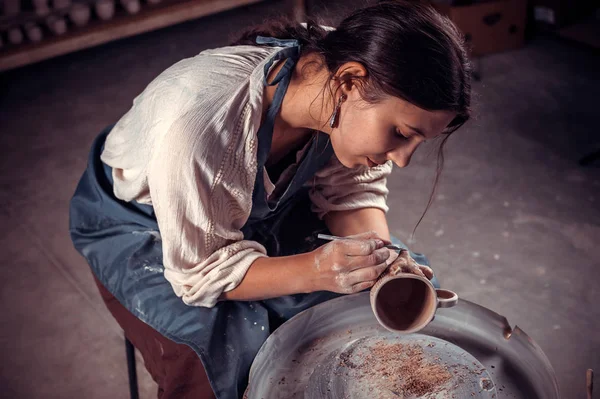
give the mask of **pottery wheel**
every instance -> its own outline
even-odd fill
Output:
[[[381,327],[371,311],[368,292],[331,300],[300,313],[277,329],[267,340],[257,355],[251,368],[249,385],[246,394],[247,399],[296,398],[308,399],[419,398],[435,399],[490,398],[559,399],[555,375],[545,355],[533,340],[517,327],[513,329],[504,317],[473,303],[463,300],[454,308],[438,310],[435,320],[418,334],[398,335]]]
[[[438,398],[482,398],[495,398],[496,391],[490,375],[482,364],[470,354],[457,346],[436,338],[417,334],[402,336],[391,333],[353,339],[327,356],[323,362],[317,365],[311,375],[304,395],[305,399],[330,398],[350,399],[355,398],[378,398],[385,399],[417,397]]]

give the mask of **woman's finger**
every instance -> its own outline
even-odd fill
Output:
[[[386,261],[387,264],[390,265],[399,257],[399,254],[397,250],[389,249],[387,250],[390,252],[390,256]]]
[[[365,256],[347,256],[346,259],[347,271],[350,272],[359,269],[363,268],[370,267],[383,263],[387,263],[387,261],[390,256],[390,251],[386,248],[380,248]]]
[[[384,262],[374,266],[357,269],[347,274],[347,284],[354,285],[359,284],[366,281],[372,281],[377,280],[382,273],[387,269],[387,264]]]
[[[369,255],[378,249],[383,247],[384,244],[382,240],[378,239],[366,239],[362,240],[354,239],[345,239],[341,240],[335,241],[335,244],[339,246],[340,250],[346,255],[355,256],[365,256]]]
[[[428,278],[417,264],[405,264],[401,266],[401,271],[405,273],[409,273],[417,275],[426,278]]]
[[[371,281],[366,281],[359,283],[356,284],[351,287],[351,293],[357,293],[370,288],[376,283],[376,279]]]
[[[429,267],[424,265],[418,265],[421,271],[425,276],[427,278],[430,280],[433,278],[434,274],[433,270]]]

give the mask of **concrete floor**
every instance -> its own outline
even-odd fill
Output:
[[[600,242],[600,168],[579,168],[577,158],[600,147],[597,130],[600,59],[595,53],[548,39],[535,39],[522,50],[491,56],[483,60],[484,81],[474,84],[476,118],[449,140],[446,168],[434,204],[418,231],[412,249],[428,254],[444,286],[507,317],[538,342],[553,363],[564,398],[585,397],[584,371],[590,367],[600,371],[600,257],[597,252]],[[3,398],[127,398],[127,378],[122,335],[101,302],[85,262],[73,249],[67,233],[67,203],[83,170],[91,140],[107,124],[116,121],[129,107],[132,100],[158,73],[180,59],[227,43],[229,34],[286,8],[286,2],[269,1],[37,64],[0,75],[0,311],[3,317],[0,332],[0,384]],[[421,149],[408,169],[395,171],[389,182],[390,225],[393,233],[406,240],[422,211],[431,187],[435,158]],[[156,387],[139,363],[141,398],[155,397]],[[338,16],[337,7],[331,5],[328,14]]]

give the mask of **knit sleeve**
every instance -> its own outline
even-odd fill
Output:
[[[316,174],[309,193],[313,206],[313,210],[321,218],[329,212],[360,209],[365,208],[378,208],[387,213],[388,209],[386,202],[388,191],[386,184],[386,178],[391,173],[392,167],[391,161],[376,167],[370,168],[365,166],[356,168],[348,168],[340,163],[337,157],[333,156],[330,162]]]
[[[223,126],[223,120],[231,120],[232,115],[222,115],[211,111],[210,107],[184,115],[175,122],[154,149],[148,172],[149,189],[162,238],[165,277],[171,283],[176,294],[188,305],[208,307],[214,306],[222,292],[232,290],[240,283],[249,267],[257,258],[266,256],[266,249],[257,242],[244,239],[241,229],[250,215],[252,204],[252,192],[256,170],[256,136],[251,134],[240,134],[250,122],[247,116],[250,111],[246,105],[229,133]]]

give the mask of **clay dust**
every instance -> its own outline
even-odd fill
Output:
[[[452,378],[452,374],[445,366],[431,362],[425,356],[422,348],[413,344],[388,344],[384,342],[378,342],[365,357],[361,365],[353,363],[342,356],[340,365],[354,370],[359,379],[373,379],[381,387],[388,390],[397,395],[405,397],[412,396],[423,397],[441,392]]]

